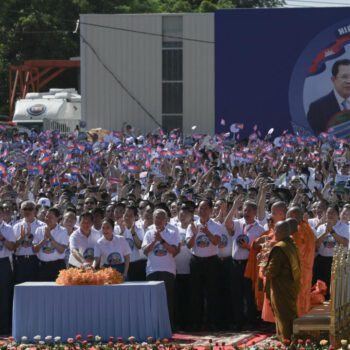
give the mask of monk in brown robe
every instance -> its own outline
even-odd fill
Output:
[[[313,268],[315,253],[316,242],[315,241],[315,236],[309,224],[303,220],[303,211],[298,207],[291,207],[287,213],[287,218],[292,218],[296,220],[298,225],[297,230],[291,234],[299,251],[301,267],[301,287],[298,299],[298,315],[299,317],[310,311],[311,307],[311,293],[313,272]]]
[[[261,275],[261,269],[257,257],[261,250],[261,245],[267,241],[271,241],[275,240],[275,236],[273,227],[277,222],[285,220],[287,211],[287,207],[285,202],[279,201],[272,205],[271,210],[272,227],[270,228],[254,241],[251,247],[245,272],[245,277],[252,280],[252,285],[254,290],[257,308],[259,311],[263,311],[263,305],[265,304],[266,313],[270,314],[271,317],[263,317],[264,320],[270,322],[274,322],[273,314],[267,310],[270,310],[267,299],[264,301],[265,297],[264,288],[264,279]]]
[[[280,222],[275,225],[275,233],[277,242],[270,252],[268,263],[265,272],[267,282],[266,287],[266,291],[271,303],[272,308],[276,319],[276,331],[277,335],[280,340],[286,339],[290,339],[293,332],[293,322],[297,315],[297,302],[300,286],[300,264],[298,251],[294,242],[289,236],[289,227],[288,222]]]

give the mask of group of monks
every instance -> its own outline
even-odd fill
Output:
[[[290,338],[292,330],[292,320],[288,316],[288,310],[293,308],[293,298],[283,297],[282,310],[276,310],[271,308],[271,300],[268,285],[266,269],[271,261],[271,252],[264,263],[263,247],[268,246],[268,251],[272,252],[272,248],[278,243],[276,227],[280,224],[284,223],[280,228],[285,228],[288,224],[288,236],[293,240],[298,252],[298,258],[300,265],[300,280],[298,281],[298,292],[296,297],[297,315],[299,317],[307,313],[311,308],[311,294],[313,267],[315,255],[315,236],[311,228],[307,222],[303,220],[303,213],[299,207],[293,207],[288,210],[285,202],[277,202],[272,205],[271,212],[272,218],[270,228],[254,241],[251,248],[245,273],[245,277],[251,279],[255,295],[257,309],[261,312],[263,321],[276,323],[277,334],[280,338],[285,339]],[[291,285],[288,291],[292,290],[292,282],[287,282]],[[279,315],[278,320],[276,316],[277,312]]]

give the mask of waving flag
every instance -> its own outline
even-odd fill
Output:
[[[111,184],[117,184],[121,183],[121,179],[114,177],[108,177],[108,182]]]
[[[76,144],[76,150],[77,148],[80,152],[84,152],[85,150],[85,146],[81,144]]]
[[[46,154],[43,154],[40,158],[39,160],[39,164],[42,166],[46,166],[49,163],[51,159],[50,155]]]
[[[44,170],[42,166],[40,165],[35,164],[33,165],[28,166],[28,173],[31,175],[44,175]]]
[[[174,152],[174,156],[179,157],[185,156],[186,155],[186,151],[183,149],[178,149],[180,150],[175,150]]]
[[[71,166],[69,170],[71,171],[69,172],[73,175],[76,175],[80,173],[80,171],[79,167],[75,166]]]
[[[16,171],[16,167],[14,166],[12,166],[8,168],[8,174],[12,176],[14,175]]]
[[[0,164],[0,174],[2,177],[6,177],[8,172],[7,173],[7,168],[5,164],[1,163]]]
[[[8,154],[8,149],[3,150],[5,151],[0,155],[0,158],[6,158]]]
[[[339,150],[334,150],[334,155],[342,155],[343,154],[343,150],[341,149],[337,149]]]
[[[247,153],[246,156],[247,159],[254,160],[255,159],[255,155],[250,153]]]
[[[59,186],[60,185],[60,181],[58,176],[56,175],[50,178],[50,185],[53,187]]]
[[[67,181],[65,182],[77,182],[78,180],[77,176],[75,174],[69,173],[71,174],[67,173],[64,176],[64,177]]]
[[[137,172],[139,171],[139,167],[135,164],[128,164],[127,166],[127,170],[131,172]]]

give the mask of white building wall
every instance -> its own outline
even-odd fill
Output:
[[[184,40],[183,48],[184,62],[183,80],[184,96],[184,114],[183,123],[184,133],[191,133],[191,126],[197,125],[196,132],[214,133],[215,125],[215,105],[214,84],[215,80],[214,57],[214,51],[215,45],[210,43],[197,42]],[[186,38],[192,38],[200,40],[214,42],[214,14],[187,14],[183,16],[183,36]]]
[[[154,130],[158,127],[126,92],[118,83],[111,73],[107,71],[103,64],[108,68],[157,120],[161,124],[161,37],[146,35],[125,31],[88,25],[86,23],[110,27],[135,30],[144,32],[161,33],[161,17],[157,15],[81,15],[81,54],[83,118],[87,121],[87,128],[101,127],[113,130],[120,130],[124,121],[144,131]],[[89,46],[93,47],[100,59],[98,59]]]
[[[126,92],[118,83],[111,73],[107,71],[106,66],[157,120],[160,125],[162,121],[162,37],[147,35],[115,29],[99,27],[103,26],[149,33],[162,33],[162,14],[128,15],[102,15],[89,14],[80,16],[81,46],[81,71],[82,113],[88,128],[100,127],[115,130],[120,130],[124,121],[131,124],[143,132],[153,131],[158,127]],[[210,44],[184,40],[183,45],[183,123],[184,133],[191,133],[191,126],[198,125],[197,131],[212,133],[214,129],[214,45]],[[183,14],[183,37],[210,41],[214,41],[214,14]]]

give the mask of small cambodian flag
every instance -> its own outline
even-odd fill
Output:
[[[53,187],[59,186],[60,184],[59,177],[56,175],[50,178],[50,185]]]
[[[127,170],[131,172],[137,172],[139,171],[139,167],[137,165],[133,164],[128,164],[127,166]]]
[[[8,154],[8,149],[3,150],[5,151],[0,155],[0,158],[6,158]]]
[[[108,180],[110,184],[117,184],[121,183],[121,180],[119,178],[113,177],[109,177]]]
[[[41,166],[46,166],[50,161],[50,157],[49,155],[45,155],[41,157],[39,161],[39,162]]]
[[[85,146],[81,144],[76,144],[76,148],[81,152],[84,152],[85,150]]]
[[[183,149],[178,149],[180,150],[175,150],[174,153],[174,155],[180,157],[185,155],[186,153],[187,152]]]
[[[247,155],[246,153],[246,158],[249,159],[254,160],[255,159],[255,155],[253,154],[248,153]]]
[[[72,175],[76,175],[80,173],[80,169],[79,168],[75,166],[71,166],[70,168],[70,172]]]
[[[0,163],[0,174],[2,177],[6,177],[7,175],[7,167],[4,165],[6,164]]]

